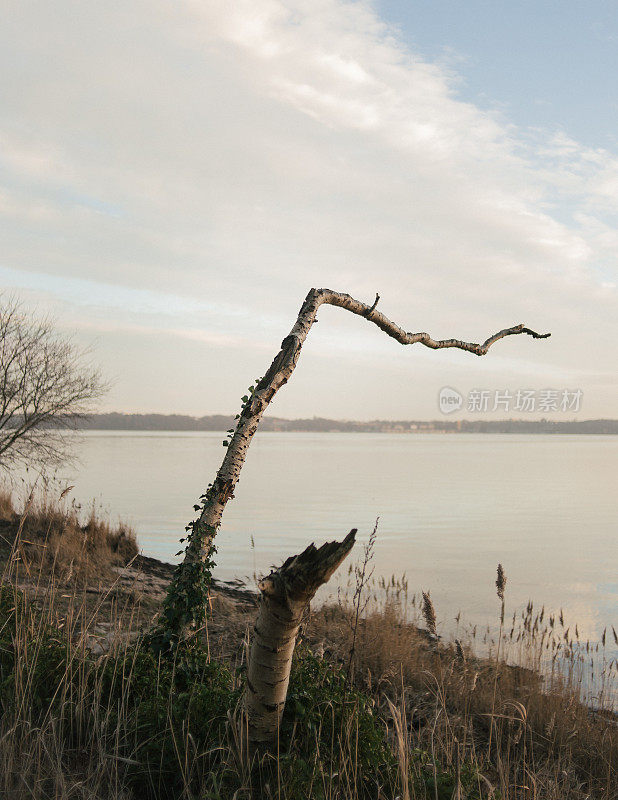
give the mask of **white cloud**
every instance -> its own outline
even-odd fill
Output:
[[[312,392],[287,389],[278,413],[324,413],[352,416],[433,414],[434,382],[447,380],[446,369],[461,369],[506,386],[513,371],[538,382],[543,372],[583,381],[596,413],[616,414],[615,397],[605,386],[606,365],[615,363],[616,276],[615,219],[618,190],[618,155],[581,146],[565,133],[517,130],[500,116],[459,100],[457,74],[412,54],[366,3],[260,0],[232,3],[210,2],[59,5],[10,3],[0,53],[3,80],[0,119],[0,192],[4,267],[32,274],[48,273],[69,282],[86,278],[111,290],[94,293],[127,338],[141,330],[130,350],[147,361],[157,357],[156,330],[202,340],[204,368],[235,380],[246,364],[237,351],[248,341],[259,359],[282,338],[307,288],[318,283],[370,298],[379,289],[384,310],[406,326],[477,339],[507,324],[522,321],[555,332],[550,342],[502,342],[503,355],[475,361],[465,354],[401,353],[368,327],[329,309],[308,344],[316,357],[302,357]],[[159,363],[141,398],[127,363],[114,400],[148,407],[166,370]],[[200,396],[195,365],[180,348],[173,369],[187,368],[181,410],[207,411]],[[325,354],[349,352],[353,397],[334,398],[330,382],[338,377]],[[362,397],[367,370],[383,375],[385,353],[395,364],[381,397]],[[72,319],[86,329],[93,324],[69,288],[44,291],[73,305]],[[402,397],[395,377],[398,369],[416,371],[416,396]],[[156,291],[156,305],[130,307],[130,291]],[[206,351],[212,342],[231,351],[223,364]],[[218,410],[234,401],[219,378]],[[204,304],[217,312],[198,313],[192,303]]]

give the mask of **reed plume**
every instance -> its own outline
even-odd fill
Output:
[[[422,595],[423,599],[422,604],[422,614],[429,631],[432,635],[437,636],[436,625],[436,619],[435,610],[429,592],[423,592]]]
[[[497,569],[497,577],[496,582],[497,594],[500,600],[504,602],[504,595],[506,584],[507,578],[501,563],[499,563]]]

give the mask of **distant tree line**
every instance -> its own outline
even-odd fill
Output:
[[[503,420],[436,420],[430,421],[396,420],[350,421],[316,417],[305,419],[288,419],[264,416],[261,425],[261,431],[300,432],[383,432],[416,433],[430,432],[447,433],[463,432],[468,433],[618,434],[618,420],[607,419],[585,420],[552,420],[548,419],[534,420],[519,419]],[[200,417],[185,415],[105,413],[92,415],[78,421],[78,427],[83,430],[210,431],[225,432],[236,424],[233,415],[208,415]]]

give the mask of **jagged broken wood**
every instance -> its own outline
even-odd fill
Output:
[[[264,413],[276,393],[289,379],[296,366],[302,346],[312,326],[316,321],[319,308],[326,304],[340,307],[366,319],[403,345],[419,343],[431,349],[456,348],[481,356],[485,355],[494,343],[507,336],[525,334],[537,339],[546,338],[551,334],[539,334],[522,324],[500,330],[480,344],[455,339],[435,340],[426,332],[411,333],[404,330],[377,310],[379,294],[371,305],[363,303],[346,294],[326,289],[312,288],[307,294],[294,325],[282,342],[281,349],[245,404],[219,470],[209,493],[209,501],[202,510],[198,522],[202,529],[209,531],[209,535],[195,538],[187,549],[184,562],[188,565],[207,558],[212,540],[219,526],[226,504],[233,495],[249,446]]]
[[[248,663],[248,673],[245,694],[245,705],[250,750],[255,750],[267,745],[276,738],[286,699],[293,653],[299,628],[306,609],[320,586],[326,583],[354,546],[356,532],[354,528],[341,542],[333,541],[316,548],[313,543],[300,554],[288,558],[280,568],[275,570],[259,582],[260,599]]]

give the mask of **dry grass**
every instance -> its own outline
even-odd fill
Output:
[[[93,507],[84,523],[80,518],[80,509],[63,498],[58,499],[43,495],[28,498],[21,513],[16,511],[10,491],[0,491],[0,522],[4,546],[12,551],[13,558],[21,562],[21,579],[35,578],[40,581],[41,575],[53,574],[58,581],[81,586],[109,578],[111,567],[127,565],[137,554],[138,549],[135,535],[131,528],[122,523],[115,526],[97,517]]]
[[[49,798],[84,800],[129,800],[130,795],[123,787],[122,763],[114,758],[114,750],[105,723],[106,711],[91,680],[92,666],[89,647],[98,622],[97,615],[84,603],[84,594],[75,588],[68,594],[65,582],[57,583],[53,572],[44,576],[40,573],[32,592],[17,589],[18,578],[10,563],[3,577],[3,603],[11,602],[16,616],[0,632],[1,647],[9,650],[15,664],[10,690],[3,703],[0,724],[0,797],[10,800],[43,800]],[[112,643],[107,658],[126,640],[126,632],[131,630],[132,613],[116,609],[113,627],[118,636],[110,639]],[[61,651],[60,669],[50,655],[56,646]],[[41,679],[46,684],[45,701],[41,702]],[[19,570],[20,562],[14,559],[13,568]],[[9,653],[0,651],[0,659]]]
[[[490,656],[476,657],[474,630],[464,642],[443,643],[434,633],[440,609],[429,608],[430,598],[408,598],[406,582],[367,580],[367,564],[351,573],[363,586],[310,614],[304,627],[303,642],[325,662],[340,664],[349,681],[373,699],[376,714],[385,727],[395,765],[394,780],[366,796],[381,800],[592,800],[618,799],[618,724],[610,708],[615,695],[617,668],[608,648],[615,642],[611,630],[598,642],[579,642],[576,625],[567,630],[562,616],[536,612],[532,604],[512,620],[496,619],[499,640],[489,641]],[[113,542],[125,535],[93,519],[79,525],[73,509],[63,513],[45,505],[19,518],[6,497],[0,495],[0,518],[13,524],[21,521],[20,547],[36,548],[8,562],[4,585],[13,587],[15,606],[21,609],[11,636],[18,666],[0,725],[0,797],[15,800],[72,797],[81,800],[142,800],[131,789],[129,769],[140,757],[142,743],[124,691],[112,706],[95,677],[106,664],[135,663],[135,636],[140,636],[138,601],[127,596],[105,610],[107,650],[94,658],[88,649],[102,617],[104,597],[84,612],[85,594],[79,590],[78,567],[89,577],[92,564],[126,557]],[[251,797],[251,771],[242,736],[242,716],[237,708],[230,713],[225,735],[210,744],[220,752],[220,767],[235,790],[223,792],[220,776],[204,769],[192,744],[193,733],[187,723],[178,746],[179,800]],[[217,596],[213,603],[204,645],[211,657],[240,670],[235,681],[240,681],[255,608],[248,602]],[[319,783],[301,796],[340,800],[357,800],[358,732],[353,719],[343,731],[337,762],[329,761],[319,731],[310,734],[309,748],[324,766]],[[51,623],[65,652],[63,670],[50,672],[49,680],[56,703],[44,709],[37,705],[34,678],[45,657],[44,630]],[[45,591],[20,598],[15,588],[27,563],[31,573],[45,574]],[[275,781],[252,796],[288,800],[300,798],[292,785]],[[590,672],[595,671],[595,710],[582,702]],[[161,727],[172,731],[172,708],[176,698],[170,695]],[[283,751],[275,753],[275,774],[289,776]],[[164,798],[164,787],[153,785],[150,797]],[[33,530],[47,547],[35,547]]]
[[[416,597],[408,604],[406,582],[381,583],[381,600],[376,611],[363,617],[355,634],[355,681],[372,692],[393,720],[394,737],[405,736],[414,747],[431,752],[443,767],[455,771],[462,762],[474,763],[480,777],[479,792],[504,800],[589,800],[616,800],[618,796],[618,719],[615,706],[618,684],[618,664],[609,651],[609,632],[604,632],[601,643],[576,642],[555,618],[534,611],[532,603],[504,634],[501,623],[493,647],[494,657],[475,658],[473,635],[464,646],[459,639],[447,644],[435,640],[435,610],[427,593],[420,597],[420,612],[410,621],[410,609],[416,609]],[[340,596],[339,605],[324,607],[313,614],[305,632],[311,645],[325,651],[327,657],[345,662],[352,643],[351,622],[352,610]],[[594,704],[590,695],[585,682],[595,673]],[[505,589],[499,574],[498,592]],[[422,617],[427,629],[418,627]],[[397,715],[406,718],[406,727]]]

